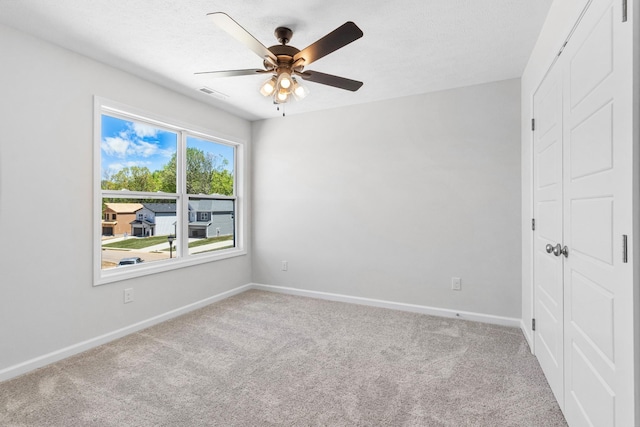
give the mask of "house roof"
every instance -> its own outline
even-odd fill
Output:
[[[171,213],[176,214],[176,203],[145,203],[141,206],[155,213]]]
[[[189,225],[190,228],[201,228],[199,227],[205,228],[212,224],[210,223],[212,222],[198,221],[193,221],[195,222],[190,222]]]
[[[106,208],[117,213],[123,214],[126,213],[133,213],[142,208],[142,204],[138,203],[114,203],[108,202],[110,203],[105,203]]]
[[[222,200],[204,199],[199,200],[189,200],[189,210],[197,212],[233,212],[233,200]]]
[[[134,220],[129,223],[129,224],[134,225],[141,225],[146,228],[147,227],[152,227],[156,225],[152,222],[145,219],[146,220],[139,221],[141,220]]]

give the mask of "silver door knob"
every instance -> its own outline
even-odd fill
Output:
[[[553,246],[551,244],[547,244],[545,248],[546,252],[548,253],[552,253],[553,249]]]
[[[555,245],[557,246],[552,247],[553,254],[556,256],[564,255],[566,259],[568,256],[568,247],[566,246],[562,247],[560,243],[559,243]]]

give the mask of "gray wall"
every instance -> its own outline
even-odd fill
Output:
[[[520,157],[520,83],[517,79],[370,104],[267,120],[253,123],[253,282],[518,318],[521,310]],[[462,277],[462,291],[451,291],[451,276]],[[287,259],[289,271],[280,271],[282,261]]]
[[[0,70],[0,114],[2,121],[0,136],[0,357],[0,370],[142,321],[251,282],[250,256],[244,256],[97,287],[92,286],[93,222],[93,96],[97,95],[156,114],[217,131],[233,139],[250,140],[250,124],[246,121],[117,70],[4,27],[0,25],[0,51],[3,55]],[[135,302],[123,305],[123,288],[134,287]],[[38,218],[29,218],[24,216],[26,206],[37,208]]]

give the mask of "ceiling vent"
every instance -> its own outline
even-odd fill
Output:
[[[207,87],[203,87],[199,89],[199,90],[204,93],[222,100],[229,98],[229,96],[227,95]]]

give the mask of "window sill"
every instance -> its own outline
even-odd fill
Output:
[[[244,249],[236,248],[216,254],[191,255],[185,258],[176,258],[172,260],[151,262],[147,264],[144,263],[129,267],[115,268],[104,270],[99,270],[94,280],[94,286],[98,286],[111,283],[154,274],[178,269],[222,260],[246,255],[247,251]]]

